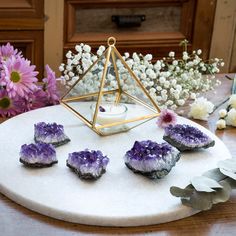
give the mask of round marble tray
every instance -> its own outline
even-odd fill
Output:
[[[179,199],[170,195],[169,188],[173,185],[183,187],[187,185],[192,177],[200,175],[207,170],[216,167],[216,163],[222,159],[231,158],[230,153],[222,142],[215,136],[204,128],[193,122],[183,118],[178,117],[178,122],[194,125],[215,139],[216,145],[212,148],[195,152],[184,153],[178,163],[164,179],[154,181],[133,173],[123,164],[123,155],[133,144],[135,140],[144,140],[149,139],[162,142],[163,131],[155,125],[154,119],[126,133],[104,137],[100,137],[86,126],[76,117],[60,105],[40,109],[17,116],[5,122],[0,125],[0,191],[15,202],[32,210],[51,217],[67,221],[85,224],[107,226],[131,226],[148,225],[172,221],[193,215],[198,212],[181,204]],[[58,164],[50,168],[32,169],[24,167],[19,161],[19,152],[21,144],[33,142],[33,124],[41,121],[62,123],[66,132],[72,141],[68,144],[57,148]],[[65,165],[68,153],[86,148],[100,149],[111,158],[106,173],[100,179],[95,182],[82,181]]]

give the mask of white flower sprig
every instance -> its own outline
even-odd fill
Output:
[[[191,105],[190,103],[190,108],[189,117],[196,119],[203,120],[207,120],[209,116],[209,114],[213,112],[214,106],[214,104],[206,99],[207,98],[201,97],[199,98],[197,98]]]
[[[199,92],[205,92],[214,88],[215,85],[219,85],[220,81],[215,79],[215,73],[219,73],[219,68],[225,64],[221,60],[216,58],[207,62],[205,62],[200,58],[201,50],[193,51],[190,55],[187,51],[187,44],[185,40],[184,44],[184,50],[181,59],[175,59],[175,52],[170,52],[167,58],[161,59],[152,64],[152,55],[148,54],[144,56],[140,54],[134,53],[130,57],[129,53],[125,53],[123,58],[130,68],[137,76],[145,87],[161,108],[169,108],[174,110],[179,106],[184,105],[187,99],[194,99],[198,96]],[[100,46],[95,54],[91,53],[91,46],[82,43],[75,46],[75,52],[69,51],[66,55],[67,60],[65,64],[63,62],[58,69],[62,72],[62,83],[69,89],[105,51],[105,46]],[[102,58],[97,65],[92,68],[91,73],[87,73],[86,80],[79,82],[79,86],[73,89],[74,94],[78,92],[83,93],[98,91],[104,65],[105,59]],[[139,92],[139,88],[134,82],[124,66],[118,58],[116,63],[121,82],[122,89],[132,94],[135,94]],[[117,85],[115,78],[114,68],[110,68],[105,85],[107,89],[114,89]],[[109,95],[105,98],[109,100]]]
[[[224,102],[228,101],[227,108],[228,109],[223,109],[219,110],[219,118],[220,118],[216,123],[217,129],[225,129],[227,125],[234,127],[236,127],[236,76],[233,81],[232,90],[232,95]]]

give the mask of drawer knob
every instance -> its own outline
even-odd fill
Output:
[[[119,27],[140,27],[142,22],[145,21],[145,15],[113,15],[112,18],[112,22],[115,22],[118,28]]]

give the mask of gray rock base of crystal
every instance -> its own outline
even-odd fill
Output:
[[[165,169],[159,170],[155,170],[148,172],[146,172],[134,169],[132,166],[127,163],[125,163],[126,166],[135,173],[143,175],[146,177],[150,178],[151,179],[160,179],[166,176],[170,171],[170,170]],[[176,163],[180,158],[181,154],[179,154],[181,153],[177,154],[176,159]],[[173,164],[172,168],[174,166]]]
[[[189,146],[185,145],[182,143],[178,142],[170,137],[171,136],[163,136],[163,140],[167,141],[169,143],[173,146],[177,148],[180,151],[188,151],[192,150],[192,151],[202,148],[207,149],[205,148],[213,147],[215,145],[215,141],[213,139],[210,143],[203,145],[197,145],[193,147],[194,146]]]
[[[50,167],[55,164],[59,162],[58,161],[54,161],[50,163],[41,163],[37,162],[35,163],[31,163],[27,162],[20,158],[19,161],[26,166],[35,168],[39,168]]]
[[[67,160],[67,162],[66,165],[73,171],[77,174],[79,178],[87,180],[95,180],[101,177],[106,171],[107,170],[103,169],[102,170],[99,176],[94,176],[94,175],[90,173],[85,173],[87,174],[82,173],[76,168],[69,164]]]
[[[69,138],[67,138],[63,140],[58,142],[49,142],[50,145],[51,143],[54,147],[58,147],[67,143],[71,141]],[[40,140],[39,140],[35,137],[34,136],[34,141],[37,143],[44,142]]]

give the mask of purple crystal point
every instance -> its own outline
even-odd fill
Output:
[[[105,157],[102,152],[98,150],[99,151],[85,149],[84,151],[69,153],[69,155],[67,161],[67,166],[73,170],[82,179],[96,179],[100,177],[106,171],[106,167],[109,161],[109,159],[106,155]]]
[[[195,127],[189,125],[181,124],[176,124],[175,126],[171,125],[165,128],[165,132],[163,138],[166,141],[177,148],[181,151],[189,150],[193,150],[201,148],[207,148],[215,145],[215,141],[205,134],[202,131]]]
[[[64,131],[64,127],[62,125],[55,123],[50,123],[40,122],[34,125],[34,136],[35,142],[40,142],[49,143],[56,147],[67,143],[71,140],[65,135]]]
[[[177,161],[179,160],[180,156],[180,152],[175,148],[165,142],[159,144],[150,140],[144,141],[136,141],[131,149],[132,150],[127,151],[124,157],[125,163],[127,167],[136,173],[142,174],[152,179],[161,178],[168,174]]]
[[[21,146],[20,155],[20,162],[21,162],[26,165],[32,167],[48,167],[58,162],[56,156],[56,152],[54,146],[50,144],[42,143],[37,143],[35,144],[33,143],[28,145],[26,144],[25,144]]]
[[[104,107],[100,106],[99,107],[99,111],[101,112],[105,112],[106,111]]]

